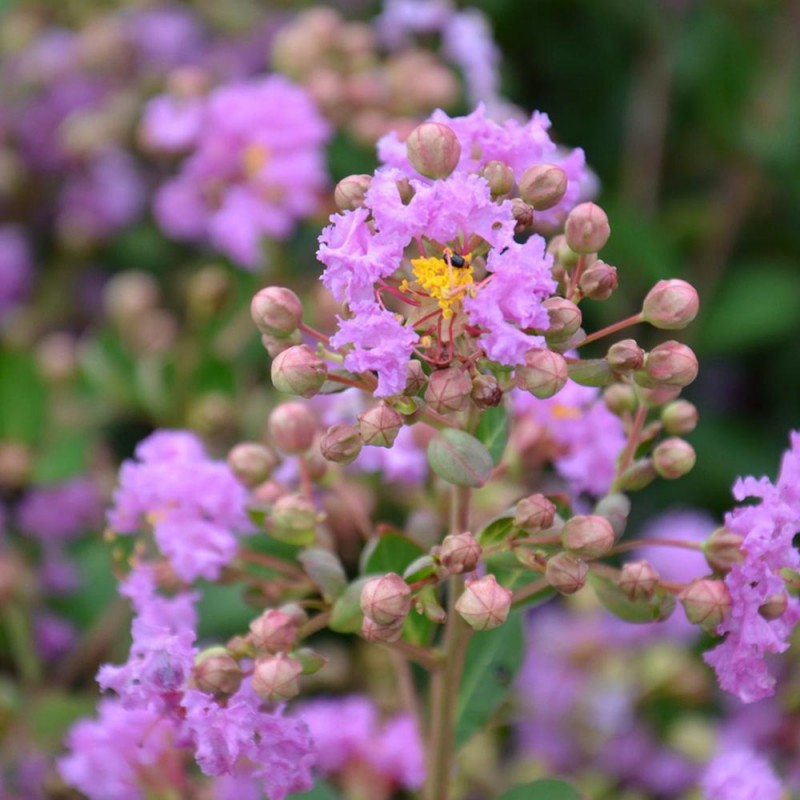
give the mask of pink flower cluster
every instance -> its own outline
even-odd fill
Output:
[[[327,182],[324,147],[331,131],[308,93],[279,75],[231,83],[214,90],[207,97],[181,98],[168,95],[154,98],[144,111],[143,136],[149,147],[169,152],[187,149],[191,151],[177,176],[162,186],[155,197],[155,212],[158,222],[169,235],[188,240],[206,240],[244,267],[255,268],[262,262],[261,238],[286,239],[298,221],[315,213],[320,206],[320,195]]]
[[[454,172],[440,181],[423,178],[408,162],[405,145],[392,133],[379,142],[379,155],[386,165],[373,174],[361,206],[333,216],[320,238],[318,257],[326,267],[321,279],[337,300],[347,304],[351,317],[341,318],[331,346],[347,349],[344,366],[354,372],[374,371],[378,377],[376,396],[390,396],[404,390],[409,357],[431,336],[440,344],[466,332],[492,361],[512,367],[523,363],[526,351],[545,345],[542,337],[531,331],[547,329],[550,318],[541,303],[557,288],[551,273],[552,257],[545,252],[545,239],[535,234],[521,244],[514,239],[516,221],[510,199],[494,200],[488,182],[476,173],[487,161],[501,160],[516,174],[555,155],[555,146],[546,134],[546,118],[536,114],[525,126],[510,121],[504,127],[488,119],[481,107],[470,116],[452,119],[438,111],[432,119],[450,128],[459,140],[461,155]],[[559,162],[568,179],[567,193],[555,208],[543,214],[542,222],[562,216],[579,198],[584,156],[578,149]],[[449,251],[471,267],[474,254],[482,272],[474,278],[462,275],[445,287],[431,262],[446,265]],[[403,304],[399,313],[387,305],[389,296]],[[405,253],[411,245],[417,253]]]
[[[132,644],[128,662],[122,666],[104,665],[97,676],[102,689],[113,689],[120,699],[101,702],[99,720],[81,720],[70,732],[67,743],[70,753],[58,763],[63,778],[95,800],[111,798],[139,800],[150,792],[178,786],[183,780],[183,757],[191,751],[206,776],[234,776],[239,784],[260,787],[271,800],[282,800],[291,792],[308,790],[312,785],[313,746],[304,722],[266,709],[246,678],[224,706],[211,695],[193,688],[191,679],[195,656],[197,592],[183,592],[169,598],[158,593],[154,569],[139,565],[121,586],[121,592],[131,600],[135,613],[132,629]]]
[[[800,570],[800,555],[793,544],[793,538],[800,530],[800,433],[794,431],[790,438],[791,448],[785,453],[778,478],[774,484],[766,478],[743,477],[734,486],[733,495],[739,502],[749,497],[758,499],[755,504],[737,507],[725,517],[726,528],[742,537],[743,562],[733,566],[725,579],[732,603],[731,612],[718,628],[718,633],[727,635],[725,640],[705,656],[706,661],[714,667],[722,688],[736,695],[744,702],[751,702],[773,694],[775,680],[769,673],[765,659],[766,654],[784,652],[789,646],[788,637],[800,618],[800,603],[794,596],[787,599],[786,608],[777,618],[767,619],[760,613],[761,607],[773,597],[786,595],[785,582],[779,571],[785,569]]]
[[[247,493],[226,464],[208,459],[200,441],[194,434],[183,431],[158,431],[140,443],[136,450],[136,461],[125,461],[121,467],[118,488],[107,520],[116,533],[132,534],[152,525],[156,545],[182,580],[191,582],[201,577],[211,580],[217,578],[222,568],[232,560],[237,548],[237,532],[246,532],[251,527],[245,511]]]
[[[352,695],[347,697],[310,700],[296,706],[296,715],[308,725],[318,752],[317,768],[324,775],[339,775],[347,771],[348,766],[363,769],[363,765],[369,765],[376,773],[370,780],[386,782],[390,787],[411,790],[420,788],[425,777],[424,756],[420,735],[412,718],[407,714],[399,713],[382,722],[375,704],[366,696]]]

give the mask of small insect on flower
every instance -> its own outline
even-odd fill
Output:
[[[462,256],[454,253],[447,247],[444,252],[444,259],[449,266],[460,268],[465,268],[468,264],[467,260]]]

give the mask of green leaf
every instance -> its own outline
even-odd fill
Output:
[[[796,265],[782,262],[764,263],[739,265],[721,284],[709,308],[701,310],[699,320],[702,324],[698,346],[708,353],[737,353],[746,348],[765,347],[771,342],[781,340],[797,332],[800,315],[800,284],[797,279]]]
[[[333,788],[323,781],[319,781],[309,792],[293,793],[287,796],[287,800],[341,800],[341,797]]]
[[[434,560],[429,554],[425,554],[411,562],[402,573],[402,577],[408,582],[412,583],[423,579],[433,574],[435,570],[435,564]]]
[[[318,586],[326,599],[330,601],[337,597],[345,590],[347,583],[346,574],[339,558],[333,553],[322,548],[308,548],[299,554],[298,559],[309,576]]]
[[[595,572],[589,571],[588,581],[602,605],[612,613],[626,621],[634,623],[645,623],[663,621],[670,616],[675,606],[675,597],[659,587],[651,598],[645,598],[638,600],[632,600],[624,593],[614,581]]]
[[[487,482],[491,474],[493,466],[492,457],[486,447],[474,437],[458,429],[449,428],[444,430],[430,442],[427,452],[428,461],[433,471],[444,480],[455,485],[479,488]]]
[[[334,631],[342,633],[355,633],[360,630],[363,616],[360,605],[360,596],[364,585],[369,579],[369,575],[354,580],[337,599],[332,608],[329,628]]]
[[[0,440],[7,440],[30,444],[36,443],[40,438],[46,422],[46,388],[40,376],[32,356],[27,353],[6,351],[0,353]]]
[[[40,484],[51,484],[65,481],[84,472],[88,461],[90,442],[86,432],[66,432],[55,441],[48,444],[44,451],[40,453],[34,464],[33,481]]]
[[[391,572],[402,574],[409,565],[425,553],[417,544],[407,537],[394,533],[387,533],[372,540],[365,549],[362,559],[362,573],[367,575],[384,574]]]
[[[474,732],[485,725],[507,697],[516,674],[522,664],[524,647],[523,636],[523,616],[521,612],[512,612],[505,624],[495,629],[474,634],[468,646],[458,701],[456,725],[456,743],[458,747],[463,746]]]
[[[500,517],[490,522],[478,535],[478,540],[482,547],[486,547],[497,544],[510,538],[514,529],[514,517]]]
[[[502,794],[499,800],[582,800],[582,795],[570,783],[557,779],[540,779],[526,784],[517,786]]]
[[[476,437],[486,448],[490,453],[494,466],[500,462],[508,439],[509,429],[508,415],[506,409],[501,405],[483,410],[476,432]]]

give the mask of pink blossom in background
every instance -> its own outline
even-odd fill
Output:
[[[137,460],[125,461],[121,467],[119,483],[108,518],[110,526],[119,534],[132,534],[152,524],[156,543],[180,577],[189,583],[200,577],[214,579],[235,554],[238,544],[237,534],[250,532],[251,526],[245,510],[248,494],[226,464],[208,458],[199,439],[190,433],[181,431],[159,431],[139,444],[136,451]]]
[[[790,434],[790,448],[784,455],[778,477],[774,484],[766,478],[745,477],[738,480],[732,490],[737,501],[755,497],[756,504],[739,506],[725,516],[725,527],[743,537],[741,548],[746,556],[742,562],[733,566],[725,578],[732,602],[731,612],[716,630],[726,638],[704,657],[715,669],[722,688],[736,695],[744,702],[752,702],[773,694],[775,679],[769,672],[765,658],[766,654],[784,652],[789,646],[788,638],[800,618],[800,605],[796,597],[789,597],[785,611],[777,619],[766,620],[758,610],[772,596],[785,592],[784,580],[779,573],[782,568],[799,569],[800,555],[792,542],[800,527],[800,432]]]
[[[324,146],[331,132],[307,91],[278,75],[265,78],[230,83],[212,91],[205,99],[204,107],[179,110],[177,99],[170,110],[167,99],[157,97],[149,106],[144,119],[144,135],[157,147],[162,142],[166,149],[175,149],[176,143],[195,145],[176,177],[164,184],[156,194],[154,207],[156,219],[168,235],[184,239],[208,241],[242,267],[253,269],[260,263],[262,238],[284,239],[291,234],[298,221],[313,215],[319,208],[322,190],[327,186]]]

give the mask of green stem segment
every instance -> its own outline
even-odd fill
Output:
[[[472,630],[455,610],[455,603],[463,590],[464,580],[461,575],[449,578],[447,620],[443,641],[444,665],[431,676],[430,714],[427,747],[428,762],[424,796],[425,800],[449,800],[452,781],[452,768],[454,759],[456,719],[460,684],[466,653]],[[451,511],[451,530],[456,533],[469,530],[469,516],[470,490],[465,487],[454,487]]]

